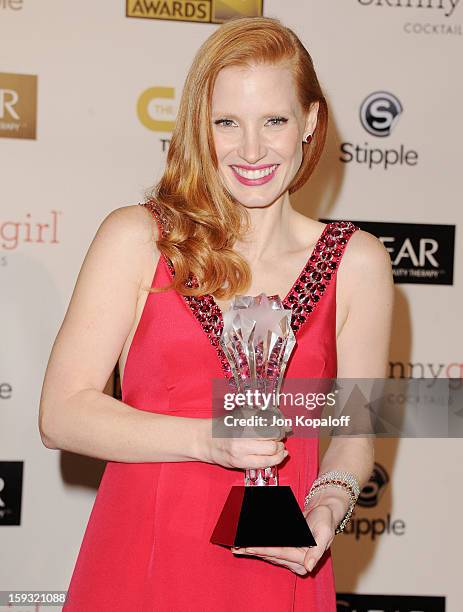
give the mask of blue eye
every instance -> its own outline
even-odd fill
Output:
[[[288,119],[287,119],[283,117],[273,117],[268,120],[274,123],[271,124],[273,125],[281,125],[287,123]]]
[[[224,127],[229,127],[229,124],[233,123],[233,121],[229,119],[219,119],[213,122],[216,125],[224,125],[226,126]],[[225,125],[226,123],[228,125]]]
[[[267,120],[272,123],[270,124],[273,125],[282,125],[287,123],[288,119],[284,117],[278,116],[274,116],[276,117],[271,117]],[[232,127],[233,121],[234,120],[223,118],[214,121],[214,125],[220,125],[224,127]]]

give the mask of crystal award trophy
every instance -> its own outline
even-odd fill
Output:
[[[262,293],[256,297],[248,296],[236,296],[224,316],[224,325],[220,342],[231,368],[235,391],[239,393],[252,392],[272,394],[271,413],[283,417],[279,407],[278,398],[286,366],[296,341],[291,325],[292,310],[284,308],[280,298],[276,296],[268,297]],[[290,486],[278,486],[278,466],[244,470],[244,485],[232,487],[209,541],[216,544],[238,547],[255,546],[312,546],[317,545]],[[268,410],[260,410],[258,414],[268,414]],[[253,412],[257,412],[254,406],[247,406]],[[263,436],[258,434],[254,437],[271,437],[267,434]]]

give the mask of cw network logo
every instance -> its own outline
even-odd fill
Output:
[[[153,86],[143,91],[139,97],[137,103],[137,115],[141,123],[148,129],[157,132],[172,132],[174,128],[177,109],[173,103],[175,96],[175,87]]]
[[[159,133],[172,133],[175,125],[175,121],[177,113],[177,105],[175,101],[176,92],[174,87],[168,86],[154,86],[148,88],[141,93],[137,101],[137,115],[140,122],[146,129]],[[162,151],[165,152],[168,148],[170,142],[170,138],[162,136],[160,139]]]

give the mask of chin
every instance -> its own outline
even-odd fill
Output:
[[[249,207],[264,207],[268,206],[278,199],[282,194],[282,192],[274,193],[256,193],[258,188],[250,188],[248,193],[228,187],[228,190],[237,201],[244,206]],[[254,190],[254,194],[250,192]]]
[[[270,205],[271,205],[274,200],[275,199],[267,200],[246,200],[240,199],[236,198],[242,206],[249,208],[264,208]]]
[[[266,196],[262,196],[250,195],[246,197],[240,196],[240,194],[234,194],[236,199],[241,204],[246,207],[263,208],[269,206],[279,198],[281,194],[274,194]]]

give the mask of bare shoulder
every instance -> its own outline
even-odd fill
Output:
[[[383,244],[377,237],[359,228],[351,236],[345,247],[337,273],[336,290],[337,312],[337,334],[338,338],[348,318],[352,323],[357,321],[360,328],[364,329],[367,321],[376,317],[382,320],[381,327],[387,328],[385,321],[390,318],[394,301],[394,281],[390,256]]]
[[[100,252],[102,259],[110,255],[115,263],[123,261],[123,267],[132,270],[132,276],[133,280],[137,279],[142,285],[151,280],[153,266],[155,266],[160,254],[156,245],[159,232],[158,226],[153,214],[146,207],[139,204],[132,204],[119,207],[108,213],[101,223],[96,234],[92,247]]]
[[[144,244],[147,240],[151,242],[157,240],[159,231],[156,221],[152,213],[146,207],[139,204],[132,204],[119,207],[111,211],[103,220],[98,231],[104,233],[113,234],[119,239],[133,241],[138,244]]]
[[[388,252],[380,240],[370,233],[359,229],[350,236],[339,264],[336,293],[337,305],[337,333],[338,377],[355,378],[385,377],[391,331],[394,300],[394,285],[391,260]]]
[[[390,310],[393,304],[394,284],[391,259],[382,242],[376,236],[358,228],[350,237],[343,254],[337,274],[337,299],[339,306],[339,316],[341,323],[354,305],[362,304],[370,307],[375,303],[381,304],[380,308]]]
[[[352,235],[349,240],[342,258],[339,269],[344,276],[383,275],[392,276],[392,269],[390,256],[383,244],[376,236],[364,230],[358,229]]]

